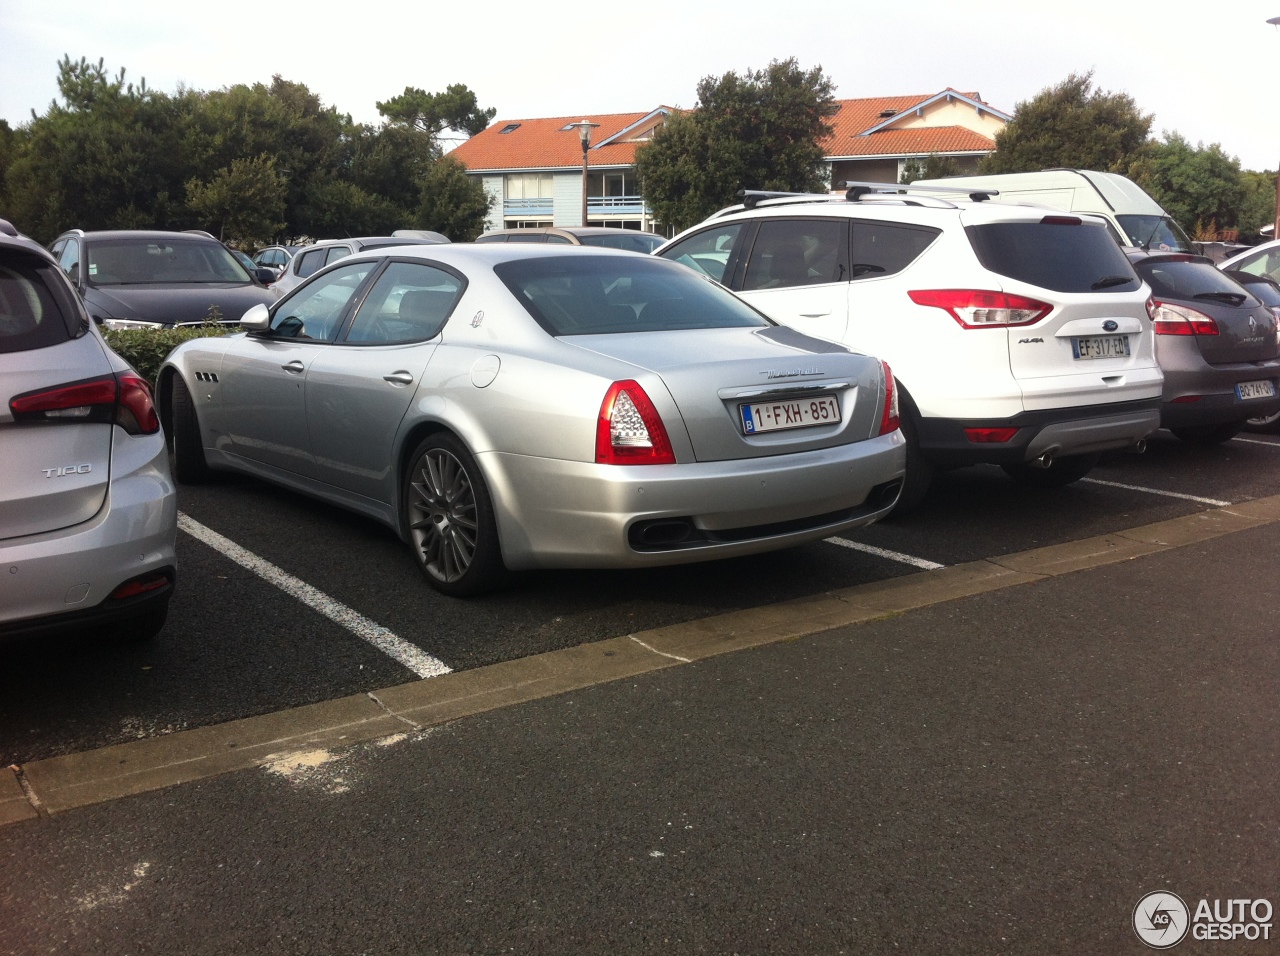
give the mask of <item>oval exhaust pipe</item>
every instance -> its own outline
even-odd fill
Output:
[[[1134,443],[1129,449],[1132,454],[1143,454],[1147,448],[1147,440],[1143,438]]]

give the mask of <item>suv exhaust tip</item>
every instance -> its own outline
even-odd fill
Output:
[[[1046,470],[1052,466],[1057,452],[1056,448],[1047,451],[1040,456],[1027,463],[1033,467]]]
[[[1131,454],[1140,455],[1144,453],[1147,449],[1147,441],[1144,437],[1136,442],[1127,449]]]

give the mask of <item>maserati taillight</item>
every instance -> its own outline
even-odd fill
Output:
[[[623,380],[611,385],[602,403],[598,418],[596,440],[596,462],[604,464],[675,464],[675,458],[666,430],[656,409],[641,386],[633,380]]]

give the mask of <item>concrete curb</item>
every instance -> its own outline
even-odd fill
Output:
[[[414,682],[280,712],[16,766],[0,777],[0,826],[271,763],[289,754],[322,747],[345,746],[446,723],[460,718],[745,649],[873,620],[931,605],[1170,550],[1280,520],[1280,494],[1110,534],[871,583],[758,608],[739,611]]]

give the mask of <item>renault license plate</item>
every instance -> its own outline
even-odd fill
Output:
[[[1240,400],[1246,400],[1275,397],[1276,391],[1273,382],[1269,380],[1239,383],[1235,386],[1237,395]]]
[[[747,435],[770,431],[837,423],[841,420],[839,402],[835,396],[740,405],[740,409],[744,428]]]
[[[1129,335],[1111,335],[1072,339],[1073,355],[1075,359],[1099,359],[1125,357],[1130,355]]]

